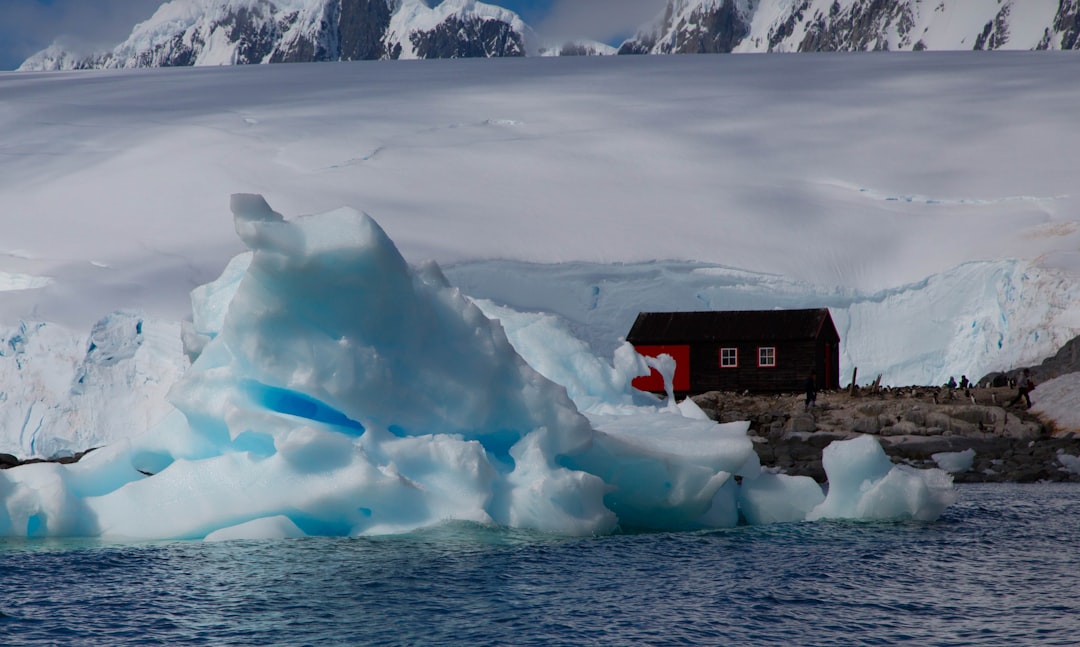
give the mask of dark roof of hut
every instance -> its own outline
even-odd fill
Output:
[[[779,341],[817,339],[825,326],[831,328],[829,337],[836,333],[828,308],[813,309],[737,311],[673,312],[644,312],[639,314],[627,337],[628,341],[635,344],[663,344],[686,343],[693,341]]]

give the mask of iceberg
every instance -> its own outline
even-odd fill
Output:
[[[973,448],[969,448],[965,450],[957,452],[943,452],[932,454],[931,457],[940,468],[945,471],[952,474],[960,473],[968,471],[972,468],[976,454]]]
[[[831,483],[827,494],[811,479],[763,472],[744,422],[716,424],[691,405],[636,392],[628,384],[649,367],[624,343],[609,364],[595,357],[552,317],[521,315],[489,303],[477,305],[450,284],[435,264],[411,267],[372,217],[348,208],[288,220],[255,194],[232,197],[236,231],[250,251],[234,259],[219,279],[192,292],[192,320],[182,334],[191,365],[169,392],[170,412],[144,432],[114,442],[69,465],[38,463],[0,472],[0,535],[28,537],[86,536],[125,540],[280,538],[313,535],[353,536],[401,533],[454,521],[496,525],[567,535],[594,535],[634,529],[699,529],[826,518],[934,520],[952,501],[952,478],[942,471],[892,467],[874,439],[866,437],[829,446],[824,464]]]

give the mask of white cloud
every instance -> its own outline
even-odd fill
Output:
[[[150,17],[163,0],[98,0],[92,3],[76,0],[58,0],[47,5],[9,2],[0,2],[0,69],[12,69],[27,57],[57,41],[69,49],[81,53],[109,48],[125,39],[135,24]]]
[[[606,42],[616,41],[633,34],[639,27],[655,18],[663,9],[667,0],[555,0],[548,17],[537,27],[541,33],[562,37],[584,37]]]

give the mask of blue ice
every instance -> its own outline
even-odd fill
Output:
[[[194,363],[169,394],[174,411],[142,433],[98,450],[73,465],[32,464],[0,472],[0,536],[96,536],[117,539],[218,539],[393,534],[459,520],[566,535],[593,535],[628,529],[692,529],[819,519],[935,519],[954,498],[951,478],[942,470],[916,470],[891,464],[873,437],[833,443],[825,453],[828,493],[811,479],[763,471],[744,422],[716,424],[688,401],[677,405],[632,390],[631,379],[650,370],[644,359],[624,343],[610,362],[596,357],[554,317],[524,314],[471,301],[448,283],[437,266],[410,267],[375,220],[350,208],[286,220],[257,195],[234,195],[232,203],[237,233],[250,251],[230,263],[220,279],[193,292],[193,328],[185,336]],[[674,361],[652,362],[670,378]]]

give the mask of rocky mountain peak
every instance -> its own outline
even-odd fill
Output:
[[[517,14],[494,4],[466,0],[173,0],[162,5],[150,19],[135,26],[129,38],[109,51],[81,58],[54,45],[29,58],[19,69],[26,70],[213,65],[313,61],[612,54],[640,54],[921,50],[1080,49],[1080,0],[669,0],[661,13],[618,48],[582,40],[547,46]]]
[[[1040,49],[1076,49],[1080,30],[1080,0],[669,0],[663,13],[653,23],[640,29],[635,37],[623,43],[619,53],[810,52],[837,51]]]

